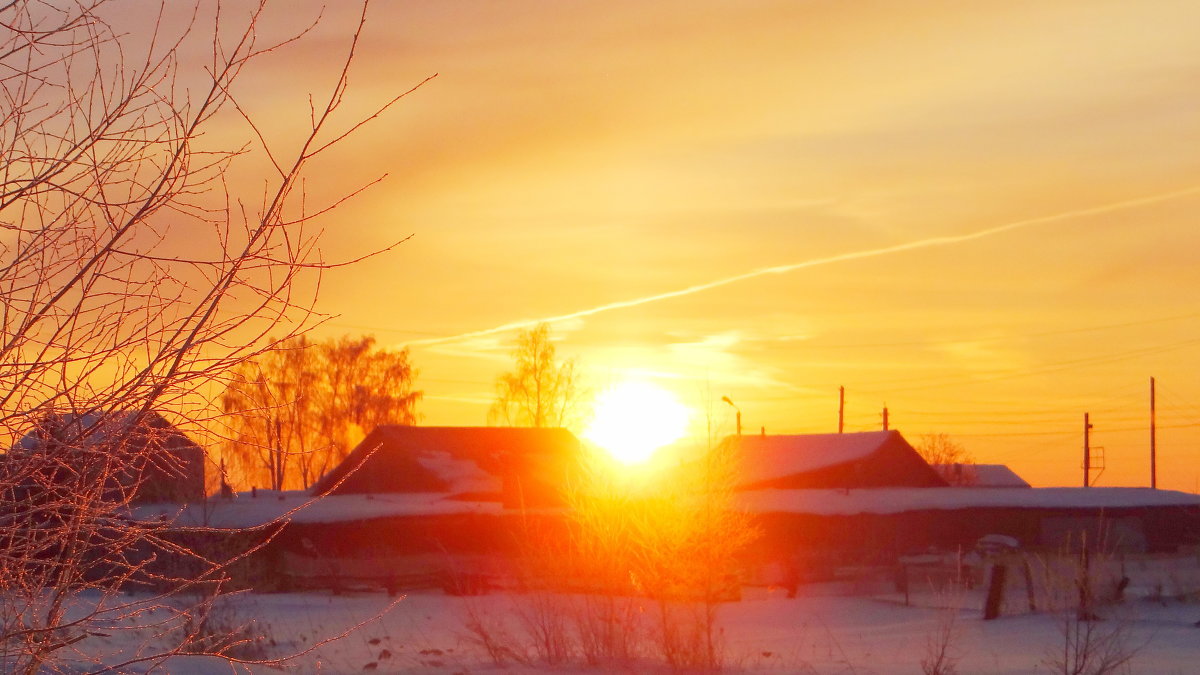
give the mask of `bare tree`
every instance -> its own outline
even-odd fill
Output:
[[[1129,578],[1123,578],[1124,565],[1115,560],[1103,527],[1100,534],[1090,545],[1087,533],[1083,532],[1073,548],[1069,538],[1061,554],[1040,557],[1048,609],[1055,615],[1060,639],[1052,643],[1041,663],[1045,671],[1067,675],[1106,675],[1135,672],[1132,663],[1149,644],[1150,637],[1136,635],[1135,626],[1135,608],[1122,604],[1124,587]]]
[[[69,426],[50,443],[37,443],[6,456],[0,476],[0,670],[31,673],[46,670],[126,669],[176,653],[214,653],[234,658],[218,641],[198,642],[190,631],[157,631],[178,639],[152,641],[109,662],[86,661],[104,635],[127,625],[156,600],[120,595],[116,588],[145,583],[169,595],[221,580],[222,565],[201,559],[198,572],[174,576],[150,570],[156,556],[200,557],[166,538],[165,525],[144,523],[128,517],[137,486],[113,490],[112,476],[152,445],[133,440],[155,410],[186,426],[207,422],[210,390],[230,369],[267,346],[268,333],[292,338],[311,323],[316,278],[308,277],[330,266],[318,255],[315,219],[338,204],[306,205],[300,179],[329,148],[398,101],[402,93],[350,126],[332,127],[331,118],[344,103],[350,66],[366,17],[366,2],[340,67],[331,73],[329,92],[300,113],[311,123],[290,148],[272,144],[236,96],[238,78],[256,59],[304,36],[267,44],[262,38],[265,0],[239,15],[218,3],[189,6],[190,23],[176,30],[169,27],[179,8],[164,2],[147,30],[119,31],[107,19],[122,16],[120,2],[104,0],[0,1],[0,335],[0,427],[10,443],[52,415],[91,422]],[[230,193],[227,175],[246,160],[262,161],[270,168],[249,196]],[[192,614],[185,602],[172,619],[181,627]],[[144,3],[124,8],[124,17],[146,12]],[[189,68],[196,47],[209,57]],[[237,124],[245,139],[226,144]]]
[[[499,376],[496,382],[497,397],[488,414],[489,422],[532,427],[566,427],[572,422],[582,393],[575,359],[560,361],[547,324],[543,323],[532,329],[521,331],[513,351],[514,369]]]
[[[237,367],[222,397],[223,409],[232,416],[229,423],[233,431],[226,446],[235,473],[242,483],[267,486],[276,490],[307,487],[346,456],[353,445],[373,427],[382,424],[413,424],[418,420],[415,408],[423,393],[412,387],[417,373],[410,363],[408,350],[377,349],[374,337],[344,337],[314,343],[302,336],[281,344],[261,357]]]
[[[944,433],[922,435],[914,446],[918,453],[950,484],[964,486],[976,484],[977,480],[973,458],[963,445]]]
[[[647,502],[637,527],[640,556],[634,572],[657,602],[658,629],[655,639],[665,661],[675,669],[714,672],[724,667],[724,643],[718,620],[720,603],[741,595],[741,555],[761,534],[751,515],[737,504],[735,490],[742,461],[733,446],[720,443],[712,409],[713,396],[705,392],[706,439],[698,458],[670,470],[662,479],[663,484]]]
[[[256,359],[244,362],[233,371],[221,401],[232,431],[227,442],[227,453],[234,464],[233,471],[254,485],[262,485],[278,491],[292,486],[296,479],[292,476],[300,459],[311,456],[320,408],[318,400],[319,375],[311,344],[305,336],[300,336],[278,346]]]
[[[318,344],[325,376],[325,391],[328,397],[321,422],[327,425],[321,436],[329,441],[330,452],[327,463],[319,466],[314,479],[322,474],[333,464],[345,459],[353,445],[374,427],[383,424],[415,424],[419,418],[415,407],[424,394],[413,387],[418,371],[412,366],[408,349],[393,350],[378,347],[373,336],[343,337]],[[345,411],[341,416],[331,414],[338,411]]]
[[[956,675],[961,657],[960,644],[962,627],[959,621],[960,609],[964,589],[961,585],[953,584],[942,589],[938,594],[941,604],[932,628],[925,638],[923,655],[919,662],[922,672],[926,675]]]

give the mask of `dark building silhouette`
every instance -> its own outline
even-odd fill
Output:
[[[562,503],[561,492],[579,465],[580,442],[571,432],[560,428],[472,427],[424,427],[401,425],[384,425],[376,428],[340,463],[314,484],[312,492],[317,495],[379,494],[384,493],[445,493],[456,498],[503,502],[508,507],[557,505]]]
[[[111,411],[87,413],[53,413],[44,417],[14,445],[5,457],[4,470],[15,476],[17,486],[27,491],[67,485],[75,489],[98,489],[104,499],[134,503],[199,501],[204,498],[204,450],[156,412]]]
[[[738,490],[773,489],[836,489],[898,487],[945,487],[949,484],[915,450],[896,430],[840,434],[768,435],[731,436],[723,440],[724,450],[731,453],[739,465]]]

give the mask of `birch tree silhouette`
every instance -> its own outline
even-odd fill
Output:
[[[490,422],[517,426],[540,427],[564,427],[573,421],[582,394],[576,362],[572,359],[559,361],[547,324],[543,323],[519,333],[513,353],[514,369],[499,376],[496,382],[497,398],[489,410],[488,417]]]
[[[345,337],[313,343],[301,335],[256,359],[237,367],[222,398],[223,409],[231,415],[231,434],[226,446],[237,478],[246,485],[262,485],[275,490],[305,488],[347,456],[353,445],[379,424],[412,424],[417,421],[416,404],[423,394],[412,386],[417,373],[410,363],[407,350],[379,349],[373,337]]]

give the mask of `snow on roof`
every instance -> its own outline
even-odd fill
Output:
[[[142,444],[149,437],[165,448],[193,447],[199,448],[193,441],[156,411],[143,411],[112,410],[81,413],[73,412],[55,412],[47,414],[36,422],[32,429],[19,438],[12,447],[12,451],[34,451],[40,448],[48,436],[68,441],[83,446],[110,443],[113,439],[122,440],[131,433],[134,438],[140,437]]]
[[[888,488],[841,490],[758,490],[740,493],[735,497],[739,505],[754,513],[792,513],[822,515],[889,514],[923,510],[951,510],[971,508],[1079,508],[1084,509],[1148,507],[1153,506],[1200,506],[1200,495],[1173,491],[1141,488],[999,488],[984,490],[968,487],[945,488]]]
[[[976,487],[996,487],[1029,488],[1030,484],[1023,479],[1007,466],[998,464],[975,464],[963,466],[963,470],[969,475],[971,481],[969,485]],[[941,472],[941,467],[947,465],[938,465]]]
[[[151,504],[132,508],[132,518],[143,522],[166,521],[182,527],[209,527],[221,529],[251,528],[285,520],[297,523],[325,523],[358,521],[389,517],[442,515],[468,513],[498,514],[504,511],[499,502],[455,500],[442,493],[408,493],[333,495],[315,498],[304,491],[283,491],[258,490],[256,498],[246,491],[231,499],[211,498],[203,503],[195,503],[185,507],[169,504]]]
[[[1029,483],[1024,480],[1006,465],[990,464],[955,463],[953,464],[932,464],[933,468],[952,485],[975,487],[996,488],[1000,487],[1023,488],[1031,487]]]
[[[501,487],[501,477],[506,471],[515,470],[534,473],[543,464],[557,462],[578,453],[579,442],[568,430],[556,428],[477,427],[425,427],[402,425],[379,425],[341,463],[330,470],[312,488],[313,494],[336,493],[437,491],[461,492],[498,491]]]
[[[737,445],[742,460],[741,482],[750,483],[803,473],[850,462],[869,456],[885,444],[895,431],[874,431],[869,432],[838,434],[773,435],[729,437],[725,442]]]
[[[951,488],[884,488],[841,490],[755,490],[736,494],[736,504],[754,513],[791,513],[821,515],[889,514],[923,510],[951,510],[971,508],[997,508],[1086,509],[1173,506],[1200,506],[1200,495],[1146,488],[999,488],[984,490],[968,487]],[[149,504],[132,508],[133,517],[144,522],[169,521],[183,527],[250,528],[284,520],[300,523],[327,523],[360,521],[388,517],[444,515],[469,513],[499,515],[506,511],[500,502],[458,500],[441,493],[412,493],[336,495],[314,498],[302,491],[277,492],[259,489],[256,498],[245,492],[232,499],[214,498],[185,507],[167,504]]]
[[[1023,479],[1008,466],[996,464],[976,464],[972,466],[976,486],[983,487],[1000,487],[1027,488],[1031,487],[1029,483]]]
[[[448,451],[423,449],[417,451],[415,459],[423,467],[446,482],[449,493],[494,492],[501,490],[501,479],[486,471],[475,461],[455,456]]]

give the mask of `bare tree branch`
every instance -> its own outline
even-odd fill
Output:
[[[176,444],[170,421],[194,432],[221,428],[213,399],[241,365],[320,321],[315,304],[322,271],[341,264],[321,260],[319,219],[380,180],[372,178],[315,212],[305,206],[303,180],[312,158],[381,115],[413,87],[339,131],[329,121],[345,99],[350,69],[367,22],[365,1],[324,106],[313,109],[310,130],[292,143],[269,144],[262,125],[235,101],[239,78],[262,56],[292,45],[312,32],[315,22],[276,42],[264,40],[267,0],[239,19],[226,12],[218,0],[196,0],[184,10],[163,1],[144,31],[121,33],[114,27],[121,0],[0,1],[0,379],[0,429],[10,450],[0,466],[0,670],[27,673],[62,669],[68,654],[85,652],[101,632],[125,629],[113,618],[144,617],[152,606],[170,607],[171,618],[160,625],[176,643],[148,643],[124,664],[92,664],[98,669],[156,662],[172,654],[210,654],[233,659],[241,638],[210,640],[192,629],[212,604],[179,602],[180,592],[224,587],[239,556],[213,560],[168,523],[136,521],[130,511],[165,476],[182,481],[194,474],[192,451]],[[232,190],[232,168],[259,156],[274,166],[257,196]],[[220,145],[205,131],[228,120],[244,122],[244,137]],[[207,64],[194,69],[183,55],[208,46]],[[135,603],[118,591],[131,586],[156,591]],[[92,590],[93,603],[83,612],[77,598]]]

